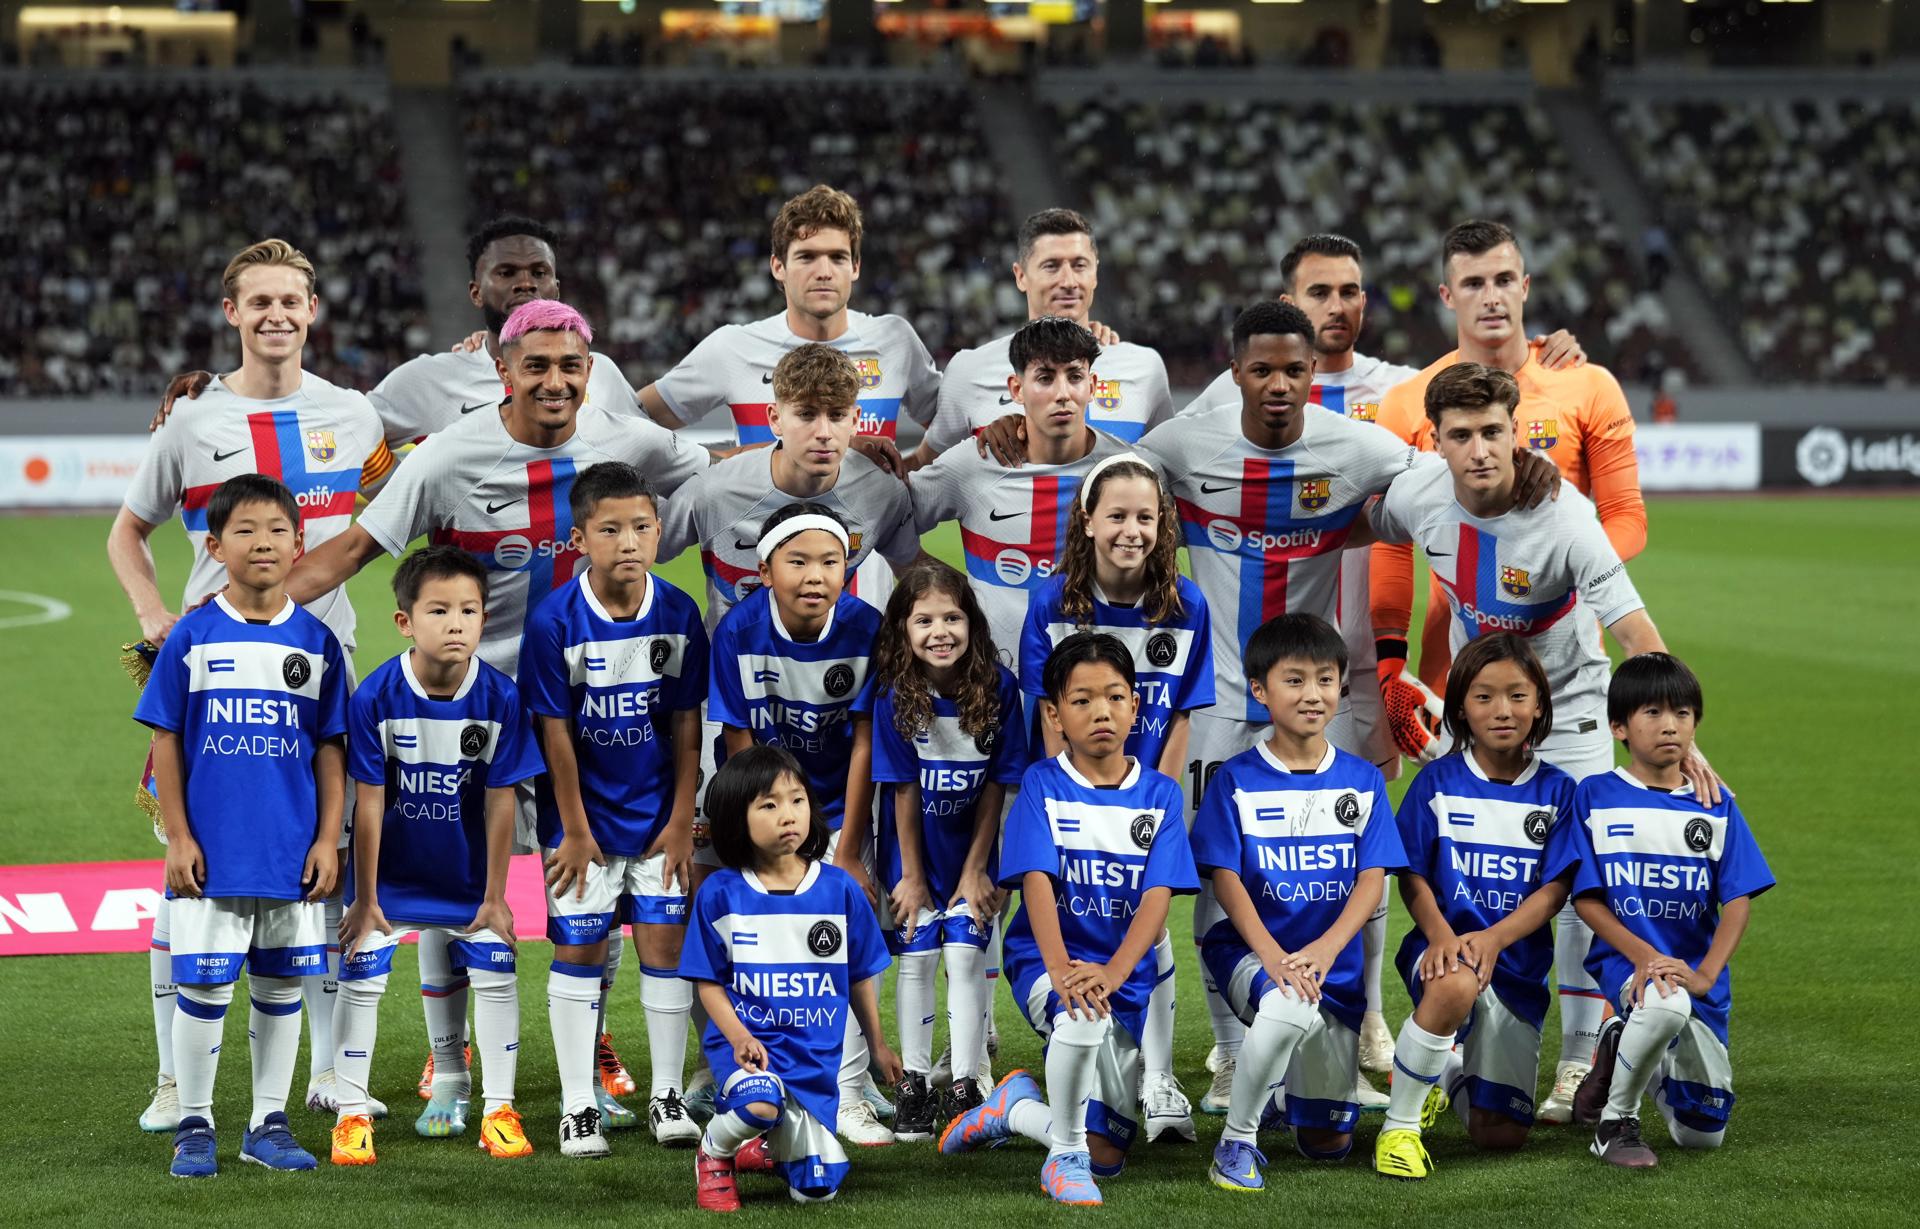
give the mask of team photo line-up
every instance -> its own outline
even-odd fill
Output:
[[[107,546],[141,629],[138,720],[153,731],[143,795],[167,854],[150,958],[159,1081],[140,1128],[172,1135],[174,1176],[218,1173],[212,1090],[233,987],[247,971],[253,1105],[238,1156],[281,1171],[316,1168],[286,1117],[304,1013],[311,1031],[308,1108],[333,1114],[332,1163],[371,1165],[382,1105],[367,1088],[379,1009],[397,943],[416,936],[429,1047],[417,1133],[465,1136],[479,1056],[479,1148],[502,1160],[534,1153],[515,1101],[520,969],[506,887],[512,855],[537,852],[544,868],[561,1155],[602,1158],[636,1088],[603,1025],[628,927],[640,960],[654,1140],[693,1151],[698,1207],[739,1209],[738,1172],[774,1173],[797,1201],[831,1199],[849,1172],[845,1148],[927,1140],[944,1155],[1031,1138],[1052,1200],[1096,1205],[1138,1136],[1194,1140],[1193,1104],[1174,1075],[1172,896],[1188,894],[1213,1043],[1200,1110],[1226,1118],[1207,1176],[1229,1191],[1263,1188],[1260,1131],[1287,1132],[1304,1159],[1345,1159],[1362,1112],[1383,1110],[1375,1170],[1414,1181],[1433,1169],[1422,1139],[1452,1107],[1479,1148],[1518,1149],[1536,1121],[1588,1126],[1594,1155],[1622,1168],[1657,1164],[1638,1117],[1649,1094],[1677,1146],[1719,1147],[1732,1106],[1729,962],[1770,872],[1733,798],[1694,743],[1703,687],[1666,648],[1624,565],[1647,541],[1628,410],[1617,383],[1565,334],[1529,341],[1521,244],[1498,222],[1466,221],[1445,236],[1440,297],[1457,317],[1458,349],[1418,372],[1361,356],[1363,253],[1338,234],[1303,238],[1281,262],[1279,296],[1237,317],[1228,371],[1177,413],[1158,356],[1093,319],[1099,253],[1085,219],[1060,208],[1027,219],[1011,267],[1029,322],[937,369],[905,319],[852,311],[863,221],[851,197],[820,185],[786,202],[773,222],[770,267],[787,307],[766,321],[720,327],[661,379],[635,392],[561,295],[552,232],[530,218],[497,218],[469,240],[470,296],[486,328],[460,348],[407,362],[364,396],[301,370],[316,272],[291,243],[265,239],[234,256],[222,287],[240,365],[174,380]],[[412,647],[356,680],[349,579],[379,554],[396,556],[394,625]],[[996,981],[1044,1041],[1043,1072],[992,1075]],[[1415,1005],[1395,1036],[1380,1009],[1389,873],[1416,925],[1392,960]],[[194,550],[178,616],[161,596],[148,538],[177,515]],[[653,571],[691,547],[706,573],[706,608]],[[1549,1092],[1535,1104],[1544,1020],[1557,994],[1563,1037]],[[680,429],[725,409],[739,446],[699,448]],[[1433,595],[1413,660],[1414,544],[1428,560]],[[958,522],[964,571],[926,554],[923,535]],[[936,966],[945,964],[947,1046],[935,1057]],[[1396,814],[1385,788],[1406,757],[1419,767]],[[926,428],[911,454],[893,444],[902,412]],[[895,972],[891,1034],[873,979]]]

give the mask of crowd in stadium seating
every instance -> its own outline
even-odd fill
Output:
[[[1248,101],[1147,104],[1095,99],[1052,107],[1058,153],[1087,200],[1107,258],[1099,314],[1129,337],[1160,348],[1175,385],[1200,383],[1224,365],[1228,325],[1242,306],[1280,292],[1274,280],[1280,257],[1300,234],[1330,230],[1352,235],[1366,249],[1370,297],[1365,352],[1418,367],[1452,348],[1453,324],[1438,302],[1439,242],[1449,225],[1471,215],[1504,219],[1520,234],[1534,285],[1527,312],[1530,332],[1564,326],[1577,332],[1589,354],[1627,379],[1639,378],[1651,363],[1683,369],[1689,359],[1668,333],[1664,307],[1648,290],[1595,192],[1575,173],[1538,111],[1514,105],[1286,104]]]
[[[1912,101],[1758,101],[1638,103],[1614,107],[1614,120],[1684,252],[1713,296],[1732,307],[1739,336],[1758,372],[1769,380],[1852,383],[1920,380],[1920,355],[1910,343],[1920,325],[1920,162],[1920,105]]]
[[[701,84],[636,89],[625,83],[547,89],[492,84],[462,94],[470,207],[475,221],[500,212],[526,212],[560,231],[565,293],[594,320],[607,322],[595,340],[638,384],[662,373],[719,324],[771,315],[782,308],[779,291],[768,275],[768,226],[781,201],[821,181],[849,191],[863,207],[866,232],[852,307],[872,314],[895,312],[910,320],[937,359],[997,334],[1024,318],[1024,303],[1011,284],[1012,235],[998,175],[964,90],[936,85],[905,87],[753,85],[720,93]],[[810,134],[798,140],[776,140],[776,132]]]
[[[249,87],[122,81],[11,87],[0,95],[0,262],[9,272],[9,294],[0,297],[0,396],[144,393],[156,391],[170,373],[237,361],[236,343],[220,312],[220,274],[230,256],[251,241],[277,234],[307,251],[320,271],[321,317],[310,333],[308,367],[337,382],[366,387],[426,345],[425,315],[391,127],[384,113],[344,96],[286,97]]]

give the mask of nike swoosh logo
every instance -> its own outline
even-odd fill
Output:
[[[773,381],[773,376],[770,374],[766,374],[762,376],[762,384],[771,384]]]
[[[1449,557],[1454,553],[1450,551],[1441,551],[1428,549],[1425,553],[1431,557]]]
[[[1018,512],[1005,514],[989,511],[989,517],[990,521],[998,522],[1004,520],[1015,518],[1023,514]]]
[[[1235,489],[1237,484],[1229,484],[1218,486],[1209,486],[1203,482],[1200,486],[1201,493],[1219,493]]]
[[[526,497],[518,497],[496,505],[489,502],[486,510],[489,515],[495,514],[507,507],[524,499]]]
[[[242,448],[226,452],[215,451],[212,459],[216,462],[220,462],[240,454],[246,450]]]
[[[757,542],[749,541],[741,541],[736,538],[735,545],[735,549],[743,551],[752,551],[757,549]]]
[[[486,407],[491,403],[483,401],[484,402],[467,405],[462,405],[460,413],[465,415]]]
[[[1012,398],[1009,396],[1003,395],[999,397],[998,402],[1001,405],[1008,405],[1012,403]]]

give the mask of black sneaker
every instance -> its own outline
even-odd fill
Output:
[[[940,1115],[949,1122],[983,1104],[986,1099],[976,1079],[968,1078],[952,1082],[942,1099]]]
[[[929,1089],[927,1075],[916,1072],[907,1072],[896,1087],[896,1113],[893,1125],[895,1138],[903,1142],[923,1141],[932,1139],[936,1107],[934,1095]]]
[[[1590,1150],[1596,1156],[1615,1166],[1629,1168],[1652,1168],[1658,1165],[1657,1157],[1641,1136],[1640,1123],[1636,1116],[1600,1122],[1598,1126]]]
[[[1616,1016],[1606,1022],[1600,1031],[1591,1069],[1576,1090],[1572,1105],[1572,1120],[1576,1125],[1590,1126],[1598,1124],[1610,1094],[1611,1080],[1625,1023],[1621,1018]]]

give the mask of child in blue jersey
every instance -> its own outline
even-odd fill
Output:
[[[929,1089],[935,999],[934,968],[945,954],[953,1077],[942,1118],[966,1112],[983,1102],[979,1069],[992,993],[986,970],[988,942],[1005,895],[995,884],[995,856],[1007,786],[1018,783],[1027,761],[1023,708],[1014,675],[998,662],[984,615],[965,577],[948,565],[929,558],[903,571],[888,603],[875,656],[872,720],[873,780],[893,788],[883,791],[876,859],[890,914],[889,946],[898,958],[895,1004],[904,1072],[893,1129],[900,1140],[930,1139],[937,1109]]]
[[[1409,868],[1399,876],[1400,893],[1417,927],[1404,938],[1396,962],[1416,1008],[1398,1033],[1390,1099],[1375,1155],[1376,1172],[1399,1179],[1422,1180],[1433,1167],[1420,1135],[1452,1103],[1474,1144],[1507,1151],[1524,1145],[1530,1131],[1553,948],[1548,923],[1566,900],[1568,882],[1542,873],[1572,802],[1574,780],[1534,752],[1553,727],[1549,676],[1524,638],[1497,632],[1470,641],[1452,663],[1443,712],[1454,750],[1421,770],[1402,800],[1397,821]]]
[[[1284,1113],[1302,1155],[1311,1160],[1341,1160],[1349,1153],[1359,1108],[1352,1098],[1358,1075],[1358,1035],[1366,1005],[1360,930],[1382,898],[1386,873],[1406,865],[1382,775],[1372,763],[1333,747],[1325,731],[1339,709],[1348,654],[1341,633],[1318,616],[1292,613],[1261,624],[1245,648],[1244,663],[1253,697],[1272,714],[1272,737],[1222,763],[1209,787],[1192,829],[1195,861],[1209,873],[1224,916],[1203,937],[1202,954],[1210,977],[1248,1030],[1234,1072],[1225,1126],[1210,1169],[1211,1181],[1225,1189],[1251,1192],[1264,1186],[1257,1131],[1275,1089],[1285,1084]]]
[[[1197,586],[1178,571],[1178,514],[1153,465],[1129,452],[1097,463],[1083,483],[1070,520],[1062,571],[1034,593],[1019,648],[1022,689],[1035,698],[1042,696],[1044,664],[1054,645],[1078,631],[1105,632],[1121,640],[1132,654],[1141,706],[1125,750],[1137,760],[1179,780],[1187,752],[1190,713],[1216,701],[1208,607]],[[1142,1035],[1142,1109],[1149,1142],[1170,1131],[1191,1142],[1195,1137],[1190,1103],[1173,1073],[1174,951],[1170,936],[1163,933],[1154,948],[1157,980]],[[1043,731],[1049,756],[1062,749],[1050,731]],[[1192,782],[1189,799],[1199,798],[1202,782]]]
[[[1002,886],[1021,888],[1022,899],[1005,939],[1006,971],[1015,999],[1046,1044],[1046,1092],[1024,1071],[1009,1072],[981,1106],[953,1120],[940,1139],[942,1152],[960,1152],[1020,1134],[1048,1146],[1041,1187],[1057,1202],[1095,1206],[1103,1201],[1094,1177],[1118,1174],[1137,1129],[1131,1114],[1139,1096],[1138,1040],[1155,977],[1152,947],[1163,930],[1172,894],[1198,890],[1178,783],[1125,752],[1138,707],[1132,656],[1118,638],[1081,632],[1062,641],[1048,661],[1042,717],[1067,750],[1028,769],[1005,826],[999,869]]]
[[[870,868],[873,783],[869,687],[872,657],[882,622],[878,609],[844,591],[850,540],[845,524],[828,506],[798,500],[773,512],[762,526],[757,548],[763,585],[731,608],[715,629],[708,717],[721,726],[724,753],[731,756],[756,743],[783,745],[800,764],[830,834],[826,858],[854,877],[870,901],[878,901]],[[876,1146],[894,1142],[865,1095],[869,1084],[867,1054],[858,1031],[850,1028],[842,1080],[842,1110],[836,1129],[857,1144]]]
[[[215,490],[208,503],[208,552],[227,571],[227,589],[178,621],[161,647],[133,717],[154,730],[151,759],[168,843],[166,859],[173,977],[179,988],[172,1035],[181,1111],[170,1171],[176,1177],[211,1177],[217,1173],[212,1103],[226,1011],[243,966],[249,975],[254,1103],[240,1158],[278,1170],[312,1170],[317,1162],[290,1133],[285,1107],[299,1045],[302,978],[324,974],[328,944],[322,903],[335,889],[345,784],[343,739],[347,726],[348,674],[341,646],[325,625],[286,596],[284,581],[303,545],[298,503],[283,483],[258,474],[230,478]]]
[[[596,1079],[595,1050],[601,1031],[607,948],[629,921],[642,964],[641,997],[647,1024],[652,1072],[649,1124],[657,1143],[691,1147],[699,1136],[680,1096],[691,994],[675,974],[685,933],[692,852],[692,817],[698,776],[700,707],[706,693],[708,643],[696,604],[688,595],[650,574],[661,532],[657,500],[638,473],[625,463],[605,462],[588,468],[571,486],[572,545],[588,559],[588,569],[544,600],[527,620],[518,676],[524,703],[535,721],[549,770],[536,789],[539,841],[545,853],[549,938],[556,944],[549,980],[549,1014],[562,1090],[562,1155],[594,1158],[609,1153],[602,1127],[633,1121]]]
[[[335,1034],[339,1107],[331,1159],[342,1166],[376,1162],[367,1088],[381,1002],[398,942],[410,935],[436,931],[445,938],[449,968],[435,972],[423,963],[423,992],[452,1001],[451,1019],[465,1022],[468,988],[472,991],[486,1093],[480,1147],[498,1159],[532,1154],[513,1103],[520,1036],[513,921],[505,896],[514,825],[515,786],[543,769],[514,681],[475,656],[485,618],[487,572],[471,554],[448,545],[415,551],[395,572],[396,626],[414,647],[380,666],[360,685],[349,704],[349,771],[359,788],[340,941],[344,949]],[[415,1125],[423,1137],[463,1135],[471,1080],[460,1029],[432,1037],[435,1058],[431,1097]]]
[[[1658,1163],[1639,1131],[1640,1101],[1651,1087],[1671,1138],[1681,1148],[1719,1148],[1735,1098],[1728,1048],[1731,984],[1729,965],[1749,923],[1751,899],[1775,885],[1771,871],[1730,792],[1711,805],[1700,797],[1683,769],[1705,708],[1700,680],[1677,658],[1658,652],[1631,657],[1616,669],[1607,694],[1610,732],[1629,752],[1628,766],[1586,778],[1575,789],[1569,836],[1552,871],[1575,869],[1572,889],[1580,916],[1595,932],[1586,967],[1621,1014],[1604,1025],[1592,1070],[1575,1096],[1575,1121],[1597,1126],[1591,1152],[1617,1167],[1646,1168]]]
[[[741,1206],[735,1175],[739,1170],[776,1172],[798,1202],[828,1201],[843,1183],[849,1164],[831,1126],[837,1114],[840,1055],[848,1021],[861,1031],[884,1077],[897,1082],[901,1068],[881,1031],[875,978],[887,967],[886,944],[863,892],[845,873],[823,860],[830,837],[796,757],[778,745],[755,745],[731,755],[708,790],[704,807],[721,868],[704,879],[692,902],[693,923],[678,972],[697,987],[708,1017],[701,1044],[721,1089],[696,1155],[697,1205],[709,1211],[737,1211]]]

